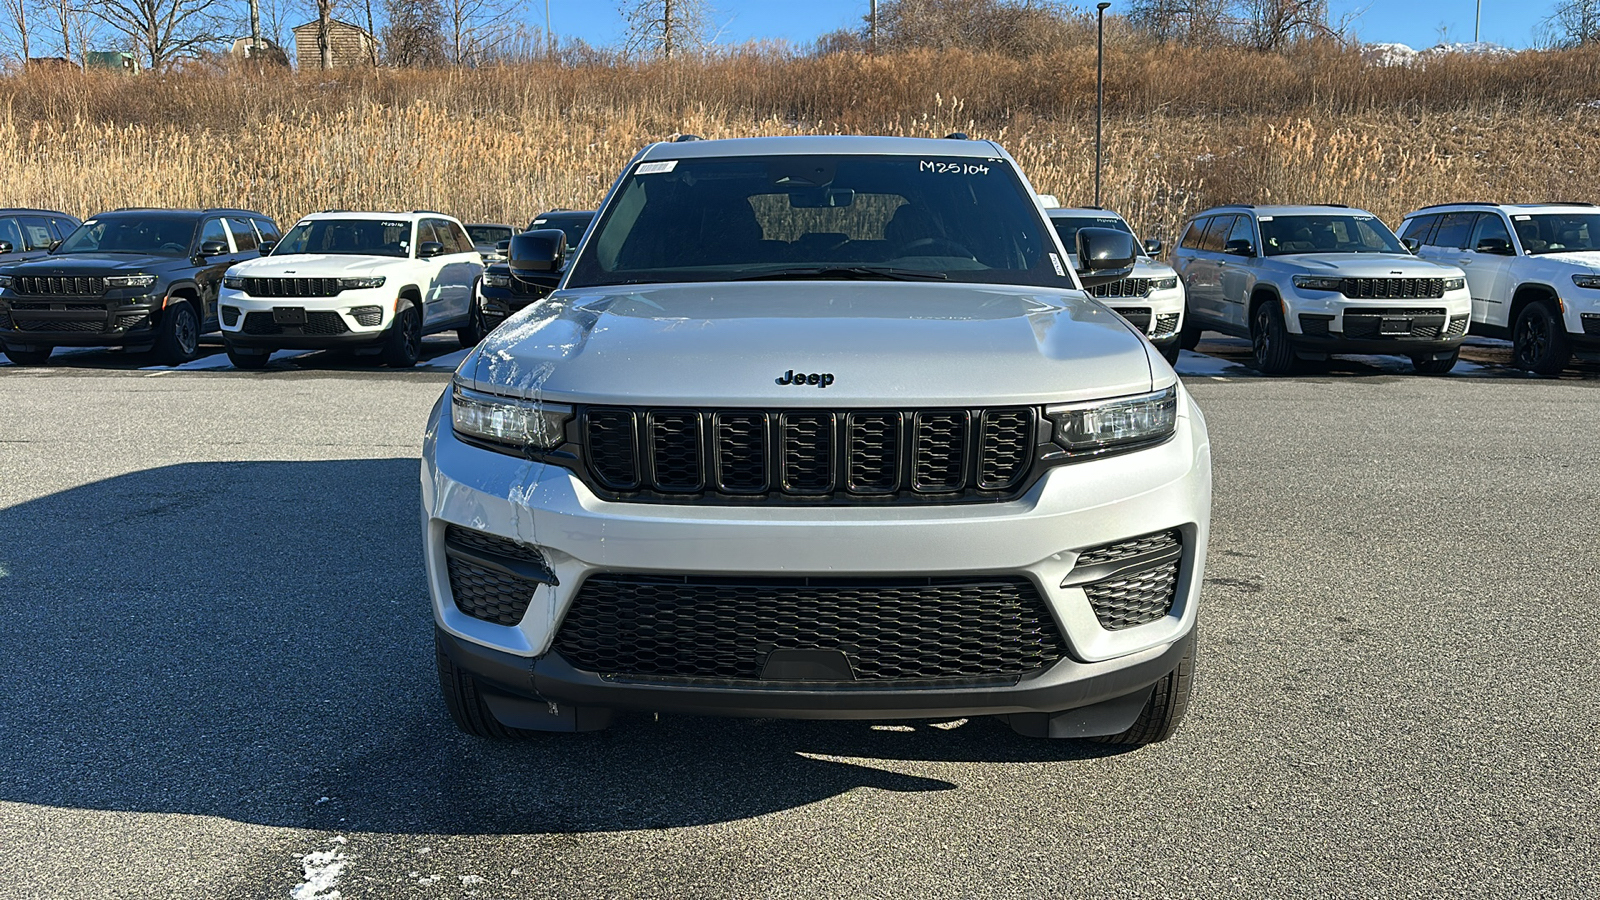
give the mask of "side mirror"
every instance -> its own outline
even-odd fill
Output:
[[[262,241],[258,247],[258,250],[261,256],[265,256],[269,255],[275,247],[276,243],[272,241]]]
[[[14,245],[8,241],[0,241],[0,254],[9,254],[14,252]]]
[[[1149,255],[1154,256],[1159,255],[1162,251],[1164,247],[1163,242],[1158,239],[1148,239],[1143,244],[1144,249]]]
[[[1508,239],[1500,238],[1484,238],[1477,244],[1476,251],[1480,253],[1498,255],[1512,255],[1514,252]]]
[[[567,247],[565,232],[559,229],[542,229],[517,235],[509,241],[508,254],[508,264],[513,274],[549,272],[559,271],[566,259]]]
[[[198,255],[204,257],[223,255],[227,254],[229,251],[227,243],[219,241],[204,241],[200,246]]]
[[[496,251],[503,256],[509,252],[510,241],[508,238],[507,240],[499,241],[495,246]]]
[[[1134,235],[1115,229],[1086,227],[1079,230],[1076,235],[1079,279],[1086,288],[1116,281],[1130,276],[1138,255]]]
[[[1254,255],[1254,249],[1253,245],[1249,240],[1241,239],[1227,241],[1224,250],[1225,254],[1249,257]]]
[[[1417,254],[1420,250],[1420,240],[1413,237],[1405,237],[1401,239],[1402,245],[1413,254]]]
[[[439,242],[430,241],[428,242],[422,242],[418,247],[418,251],[417,255],[419,259],[429,259],[443,254],[445,249],[443,244]]]
[[[48,246],[48,252],[54,252],[62,245],[63,241],[61,240],[54,240]]]

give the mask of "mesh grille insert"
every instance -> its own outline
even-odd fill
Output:
[[[1181,554],[1160,552],[1182,550],[1182,533],[1174,529],[1142,536],[1089,549],[1079,555],[1076,566],[1080,567],[1127,562],[1129,566],[1115,570],[1100,580],[1084,584],[1083,589],[1102,628],[1114,631],[1154,622],[1168,615],[1175,601]],[[1133,561],[1148,554],[1160,554],[1142,564]]]

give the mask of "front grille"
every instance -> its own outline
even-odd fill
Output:
[[[105,278],[84,276],[21,276],[16,279],[16,292],[25,295],[80,296],[96,296],[104,294],[107,290]]]
[[[1600,314],[1583,313],[1581,317],[1582,326],[1586,335],[1600,335]]]
[[[1036,453],[1037,415],[1032,407],[961,410],[884,411],[635,409],[591,406],[584,411],[576,432],[591,480],[601,488],[632,500],[682,500],[683,495],[715,494],[737,499],[788,497],[810,502],[919,496],[997,498],[1027,481]]]
[[[1299,318],[1302,334],[1309,336],[1325,337],[1329,335],[1331,323],[1334,317],[1330,315],[1306,314],[1300,314]]]
[[[335,297],[342,291],[338,278],[271,277],[248,277],[243,279],[243,291],[248,295],[254,297]]]
[[[835,650],[844,652],[858,681],[965,678],[1014,678],[1046,667],[1064,656],[1064,642],[1036,587],[1025,578],[823,579],[723,578],[708,576],[594,575],[582,584],[553,645],[574,667],[611,676],[668,679],[760,679],[768,654],[776,650]]]
[[[229,327],[237,326],[240,314],[240,308],[225,305],[221,307],[221,317],[223,324]]]
[[[1384,338],[1407,339],[1438,339],[1447,323],[1446,311],[1442,309],[1362,309],[1358,310],[1346,310],[1344,314],[1344,337],[1354,339]],[[1409,330],[1403,333],[1393,334],[1382,333],[1382,319],[1409,319]]]
[[[1135,328],[1142,333],[1148,332],[1150,323],[1152,317],[1151,310],[1147,308],[1125,308],[1115,310]]]
[[[1466,334],[1469,326],[1470,316],[1452,316],[1449,321],[1449,325],[1445,335],[1450,336],[1461,336]]]
[[[35,319],[13,315],[14,326],[17,330],[44,333],[98,333],[104,331],[104,322],[97,320],[75,320]]]
[[[383,309],[378,306],[359,306],[351,309],[350,314],[361,326],[371,327],[380,325],[382,321]]]
[[[1087,581],[1069,578],[1069,582],[1082,587],[1102,628],[1116,631],[1156,621],[1169,614],[1175,600],[1182,549],[1181,531],[1168,530],[1089,549],[1080,554],[1073,573],[1087,572]]]
[[[539,298],[551,292],[549,287],[517,277],[513,274],[510,278],[510,290],[513,295],[526,297]]]
[[[1148,295],[1150,291],[1150,278],[1126,278],[1105,284],[1097,285],[1087,289],[1090,295],[1097,298],[1138,297],[1143,297]]]
[[[252,312],[245,315],[243,329],[245,334],[267,336],[280,335],[329,336],[347,333],[350,330],[339,313],[332,311],[307,311],[306,316],[306,324],[302,326],[286,326],[278,324],[273,320],[273,314],[269,312]]]
[[[1180,314],[1163,314],[1156,317],[1156,325],[1150,336],[1158,338],[1170,336],[1178,330]]]
[[[149,326],[149,316],[146,314],[129,314],[117,316],[116,328],[122,330],[138,330]]]
[[[1435,299],[1444,297],[1444,280],[1439,278],[1346,278],[1341,281],[1340,293],[1352,299]]]
[[[542,554],[535,548],[501,537],[451,525],[446,528],[445,551],[452,595],[458,609],[471,617],[503,625],[516,625],[524,616],[538,585],[555,581]],[[538,577],[524,577],[505,570],[529,567]],[[489,564],[501,563],[495,568]]]

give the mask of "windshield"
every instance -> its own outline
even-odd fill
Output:
[[[197,220],[194,216],[152,215],[148,216],[90,219],[70,235],[56,251],[60,254],[85,253],[115,253],[183,257],[188,255]]]
[[[862,155],[706,158],[639,163],[624,180],[571,271],[568,287],[604,284],[821,277],[909,277],[1073,287],[1031,197],[1007,160],[995,159]]]
[[[1314,253],[1407,253],[1390,230],[1376,217],[1365,214],[1320,214],[1280,216],[1263,215],[1258,218],[1266,256]]]
[[[592,213],[582,215],[542,216],[533,220],[530,224],[528,231],[547,229],[559,229],[565,233],[569,248],[576,248],[593,219]]]
[[[1051,216],[1050,220],[1068,253],[1075,255],[1077,251],[1077,234],[1080,229],[1088,227],[1112,229],[1131,234],[1131,229],[1121,217],[1113,215],[1097,216]]]
[[[1530,254],[1538,254],[1600,250],[1600,213],[1565,213],[1561,214],[1513,215],[1513,223],[1524,250]]]
[[[466,229],[472,242],[476,245],[495,245],[502,241],[508,240],[512,237],[513,231],[509,226],[470,225]]]
[[[411,244],[411,223],[404,220],[320,219],[298,223],[286,234],[273,251],[274,256],[304,253],[347,255],[374,255],[407,258]]]

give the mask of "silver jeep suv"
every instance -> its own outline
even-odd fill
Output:
[[[1375,215],[1343,206],[1237,206],[1208,209],[1189,222],[1173,254],[1173,264],[1184,281],[1188,306],[1182,344],[1192,350],[1204,329],[1251,339],[1257,367],[1266,374],[1287,374],[1302,360],[1320,360],[1337,353],[1409,356],[1418,374],[1443,374],[1454,367],[1470,321],[1471,302],[1461,269],[1414,257]]]
[[[1030,186],[1000,146],[966,139],[783,137],[651,144],[625,167],[555,293],[511,317],[466,358],[432,414],[423,448],[422,506],[441,690],[457,726],[480,737],[604,727],[615,709],[794,718],[912,719],[1001,715],[1021,734],[1146,743],[1170,736],[1187,707],[1210,508],[1210,449],[1202,416],[1166,361],[1122,318],[1085,295]],[[1077,240],[1087,283],[1128,276],[1138,250],[1130,233],[1084,228]],[[562,272],[567,238],[552,228],[513,237],[508,260],[513,271]]]

